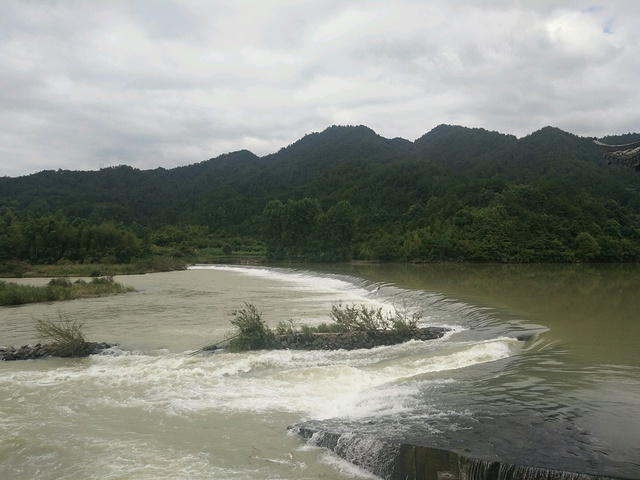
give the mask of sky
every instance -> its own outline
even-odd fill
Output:
[[[596,137],[640,131],[640,0],[444,0],[400,1],[316,0],[1,0],[0,5],[0,176],[21,176],[44,170],[92,170],[124,164],[141,169],[170,168],[199,162],[244,148],[262,156],[273,153],[306,135],[334,125],[365,125],[387,138],[401,137],[413,141],[441,123],[484,128],[523,137],[549,124],[580,136]]]

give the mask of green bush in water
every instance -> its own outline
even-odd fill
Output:
[[[229,350],[234,351],[243,351],[272,348],[275,343],[275,335],[301,335],[309,339],[319,333],[337,333],[353,331],[391,331],[406,332],[416,329],[421,313],[411,313],[405,305],[401,310],[395,309],[393,313],[383,313],[381,308],[351,305],[333,304],[330,315],[334,323],[315,326],[302,325],[296,328],[292,320],[279,322],[274,335],[263,320],[262,315],[254,305],[245,303],[243,308],[233,311],[231,323],[237,328],[238,334],[229,340]]]
[[[86,340],[82,331],[83,323],[72,322],[65,318],[60,317],[60,321],[56,322],[49,320],[37,319],[35,327],[37,332],[44,340],[47,345],[48,353],[55,356],[64,357],[77,357],[89,355],[89,350]]]
[[[332,305],[330,316],[342,331],[409,331],[417,328],[417,324],[421,317],[421,312],[410,313],[406,305],[401,309],[394,308],[394,313],[383,314],[382,308],[366,307],[364,304],[359,307],[355,305],[348,305],[344,306],[340,303]]]
[[[239,331],[238,335],[232,338],[229,343],[229,347],[231,351],[241,351],[262,349],[271,347],[273,344],[273,334],[262,319],[262,315],[253,304],[245,303],[244,307],[232,312],[233,319],[230,321]]]
[[[281,320],[276,327],[276,331],[275,334],[280,336],[289,335],[293,335],[297,333],[297,330],[292,319],[291,319],[286,322]]]
[[[51,287],[55,287],[70,288],[72,287],[72,283],[68,278],[64,277],[58,277],[50,279],[47,285]]]

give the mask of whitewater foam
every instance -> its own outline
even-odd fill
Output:
[[[320,276],[316,273],[310,272],[304,272],[278,268],[214,265],[206,265],[201,264],[188,267],[195,270],[217,270],[226,271],[268,280],[281,285],[272,289],[285,287],[290,290],[309,293],[317,300],[326,301],[330,304],[339,300],[345,303],[361,303],[380,306],[387,309],[390,305],[371,298],[371,291],[344,280],[329,276]],[[303,302],[308,301],[307,297],[292,298],[292,301]]]
[[[410,345],[387,347],[374,350],[321,352],[264,351],[241,354],[225,353],[196,357],[173,354],[158,356],[133,355],[97,356],[71,366],[62,366],[56,369],[17,372],[0,383],[29,388],[46,387],[52,396],[64,397],[68,389],[86,392],[85,402],[122,408],[139,408],[145,411],[161,410],[171,415],[188,415],[194,412],[213,411],[261,412],[276,411],[301,414],[308,418],[363,418],[374,415],[393,415],[410,411],[414,406],[415,398],[427,384],[442,381],[438,379],[419,379],[427,373],[458,369],[507,357],[515,340],[504,338],[486,342],[443,345],[438,350],[426,342],[414,342]],[[101,394],[95,398],[91,395],[92,390],[104,392],[105,387],[109,392],[108,398]],[[431,355],[424,355],[429,349],[434,350]]]
[[[378,418],[393,426],[414,419],[418,423],[441,414],[444,407],[434,400],[463,376],[446,373],[501,359],[518,352],[517,341],[504,337],[486,339],[467,334],[453,313],[448,317],[429,301],[387,285],[380,289],[345,277],[320,276],[283,269],[209,266],[227,273],[181,273],[155,277],[171,280],[140,291],[131,304],[119,303],[120,310],[102,308],[96,321],[110,335],[121,332],[121,346],[108,354],[79,359],[54,359],[7,366],[0,379],[0,426],[3,432],[15,432],[34,441],[33,452],[58,448],[51,461],[75,463],[80,467],[63,466],[82,479],[94,475],[81,467],[84,461],[103,477],[134,474],[137,478],[262,478],[266,470],[271,478],[295,478],[291,471],[304,469],[305,461],[317,468],[317,454],[291,460],[267,449],[288,426],[301,421],[336,419],[365,425]],[[305,320],[327,321],[330,306],[333,302],[391,308],[392,302],[405,300],[428,310],[420,325],[442,325],[443,318],[451,329],[443,338],[427,342],[415,341],[367,350],[309,351],[280,350],[233,353],[225,351],[189,356],[189,352],[217,338],[228,324],[228,314],[246,298],[265,309],[267,320],[287,319],[291,311],[301,312]],[[44,458],[38,461],[39,470],[52,469],[48,478],[64,478],[64,472]],[[334,465],[336,476],[363,476],[349,464]],[[254,439],[261,444],[262,452],[250,451]],[[292,447],[277,447],[288,452],[300,444],[291,439]],[[240,276],[248,275],[269,280],[264,282]],[[22,468],[27,462],[21,458],[14,463]],[[13,447],[0,438],[0,446]],[[179,284],[179,292],[175,294],[173,284]],[[185,338],[175,343],[172,336]],[[338,461],[329,455],[327,462]],[[468,322],[465,327],[476,333]]]

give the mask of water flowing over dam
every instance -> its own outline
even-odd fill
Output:
[[[118,278],[137,290],[126,295],[2,309],[0,346],[34,343],[33,318],[65,316],[84,321],[88,339],[119,344],[108,353],[79,359],[54,359],[0,362],[0,478],[32,479],[86,478],[199,479],[421,478],[470,480],[640,478],[640,374],[640,359],[635,352],[638,271],[572,270],[545,271],[447,267],[315,267],[307,269],[218,266],[201,266],[185,271]],[[390,309],[402,305],[422,311],[421,327],[447,327],[442,338],[357,350],[275,350],[238,353],[223,351],[189,355],[203,346],[231,335],[230,312],[247,302],[257,305],[272,328],[281,320],[311,325],[329,321],[330,306],[338,301]]]

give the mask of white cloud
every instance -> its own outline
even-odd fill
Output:
[[[127,164],[140,168],[170,167],[196,162],[245,147],[260,155],[271,153],[305,135],[335,123],[368,125],[384,136],[414,139],[440,123],[456,123],[523,135],[550,124],[577,134],[589,136],[639,131],[640,3],[635,0],[615,0],[599,4],[584,0],[463,0],[459,2],[403,0],[398,2],[321,0],[297,1],[169,0],[88,2],[49,2],[42,0],[6,0],[0,3],[0,175],[20,175],[44,169],[94,169],[101,165]]]
[[[328,21],[317,26],[311,38],[311,43],[321,43],[332,42],[338,40],[345,40],[345,37],[355,37],[361,32],[370,30],[374,25],[374,20],[380,16],[378,12],[361,10],[348,10],[331,19]]]
[[[243,63],[247,65],[263,68],[268,67],[275,67],[281,65],[290,65],[296,62],[296,58],[294,55],[280,52],[276,52],[254,47],[245,47],[240,49],[240,54],[243,59]]]

